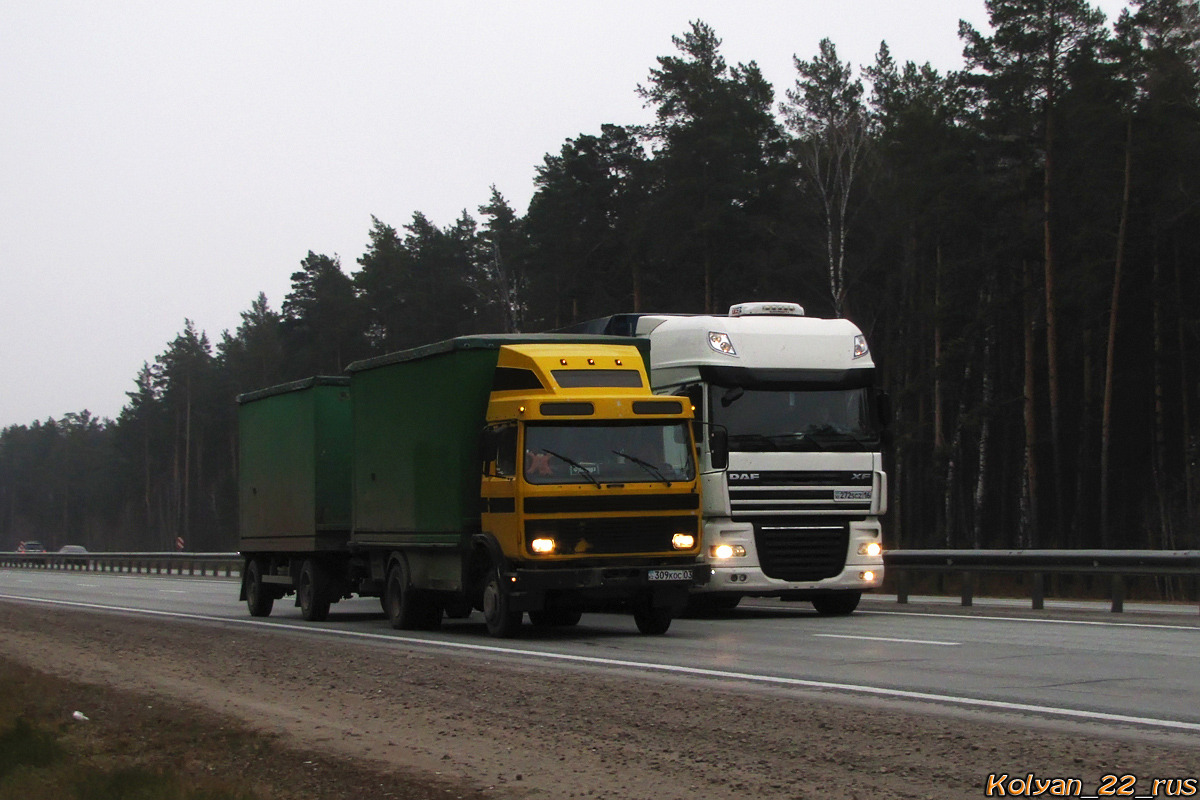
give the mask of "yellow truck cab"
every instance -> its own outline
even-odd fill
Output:
[[[484,617],[502,627],[527,608],[535,624],[572,624],[587,604],[616,599],[638,585],[645,596],[634,598],[634,616],[645,633],[665,625],[686,600],[687,589],[705,575],[695,567],[701,546],[699,484],[691,425],[693,411],[687,398],[653,396],[638,348],[626,345],[533,344],[503,346],[499,352],[483,442],[481,534],[494,540],[504,559],[514,566],[493,593],[483,592]]]

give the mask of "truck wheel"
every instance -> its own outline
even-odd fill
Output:
[[[669,629],[673,616],[672,609],[668,607],[657,607],[648,599],[637,603],[634,607],[633,616],[638,629],[642,634],[651,635],[662,635]]]
[[[851,614],[857,607],[860,601],[862,593],[857,591],[844,591],[813,597],[811,601],[815,610],[822,616],[843,616]]]
[[[499,569],[495,567],[489,575],[483,591],[483,612],[488,631],[491,636],[499,638],[510,638],[517,635],[522,624],[523,612],[509,610],[509,598],[503,591]]]
[[[303,618],[308,621],[321,621],[327,618],[331,603],[327,587],[328,582],[323,567],[313,559],[308,559],[303,563],[298,588],[298,598]]]
[[[389,570],[382,603],[392,628],[400,630],[435,630],[441,625],[442,608],[431,600],[423,593],[410,585],[406,568],[400,561],[395,561]]]
[[[268,617],[273,609],[274,596],[270,589],[263,584],[262,577],[262,567],[258,559],[253,559],[248,562],[245,580],[245,590],[247,606],[251,617]]]
[[[536,627],[568,627],[577,625],[582,617],[582,610],[566,608],[554,608],[529,612],[530,622]]]

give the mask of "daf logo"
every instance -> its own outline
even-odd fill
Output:
[[[851,473],[851,480],[864,480],[870,477],[870,473],[864,473]]]
[[[755,481],[759,479],[759,473],[730,473],[728,478],[732,481]]]

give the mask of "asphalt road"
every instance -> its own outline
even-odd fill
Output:
[[[521,639],[489,639],[478,612],[465,621],[446,620],[440,632],[422,633],[391,631],[375,598],[336,603],[326,623],[305,623],[289,597],[278,602],[270,619],[250,619],[233,580],[0,569],[0,602],[45,602],[87,613],[109,609],[187,619],[204,624],[289,626],[322,635],[395,645],[485,651],[492,657],[555,662],[560,668],[579,667],[681,675],[771,691],[819,692],[876,701],[887,700],[1113,727],[1140,728],[1200,737],[1200,620],[1183,614],[1137,615],[1137,621],[1090,613],[1045,615],[1001,609],[962,615],[951,606],[908,610],[893,603],[867,602],[850,618],[818,617],[807,604],[750,601],[730,614],[714,619],[677,619],[665,637],[639,636],[631,616],[587,614],[575,629],[537,630],[527,626]]]

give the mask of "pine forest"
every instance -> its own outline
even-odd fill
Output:
[[[850,318],[865,332],[894,412],[887,462],[891,498],[885,534],[887,548],[1200,548],[1200,68],[1200,8],[1195,0],[1137,0],[1114,22],[1082,0],[987,0],[989,31],[959,26],[966,66],[958,73],[893,60],[885,42],[869,66],[845,63],[831,40],[795,60],[794,84],[772,87],[755,63],[726,63],[718,32],[697,20],[665,46],[636,91],[653,115],[650,125],[609,124],[566,141],[536,168],[534,196],[522,217],[494,186],[488,203],[444,226],[416,211],[407,222],[374,219],[355,264],[312,251],[299,263],[279,309],[260,294],[241,315],[242,325],[213,339],[190,322],[132,378],[127,404],[114,421],[81,412],[0,430],[0,550],[26,539],[123,551],[173,550],[179,536],[193,552],[237,549],[236,394],[308,376],[338,374],[352,361],[465,334],[544,331],[619,312],[725,313],[732,303],[760,300],[799,302],[813,316]]]

